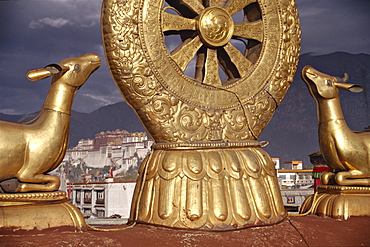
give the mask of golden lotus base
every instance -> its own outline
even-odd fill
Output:
[[[249,227],[274,224],[283,220],[286,216],[277,180],[274,164],[268,154],[261,147],[240,147],[236,148],[216,148],[196,150],[183,149],[173,150],[154,150],[144,163],[139,172],[140,174],[134,195],[129,222],[135,222],[184,229],[217,231],[234,230]]]
[[[21,193],[9,194],[0,194],[0,208],[1,212],[0,219],[0,229],[7,230],[31,230],[36,229],[41,230],[49,228],[66,226],[75,228],[73,230],[81,230],[87,226],[80,211],[74,206],[68,202],[65,192],[57,191],[55,192]]]
[[[305,213],[309,212],[316,215],[330,217],[336,219],[346,220],[351,216],[370,216],[370,187],[350,186],[326,185],[319,185],[316,193],[305,200],[301,207],[300,213]]]

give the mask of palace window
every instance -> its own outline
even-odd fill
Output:
[[[76,202],[79,203],[81,202],[81,190],[77,190],[76,193]]]
[[[84,202],[85,203],[91,203],[92,193],[91,191],[85,191]]]
[[[99,190],[98,192],[97,190],[97,195],[96,204],[104,204],[105,200],[104,194],[104,190]]]
[[[294,204],[295,202],[295,196],[287,196],[287,204]]]

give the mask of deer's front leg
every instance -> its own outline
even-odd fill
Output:
[[[47,191],[49,191],[47,192],[59,190],[58,189],[60,185],[60,180],[57,176],[41,174],[23,174],[18,178],[21,183],[19,187],[17,192],[41,191]]]
[[[334,184],[335,182],[334,177],[335,179],[335,173],[328,171],[322,173],[320,178],[321,182],[323,185]]]
[[[338,172],[335,177],[335,180],[338,185],[343,185],[348,186],[353,185],[370,186],[370,174],[365,174],[362,172],[358,170],[348,170],[350,171],[346,171]]]

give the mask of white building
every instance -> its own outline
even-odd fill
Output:
[[[144,159],[146,155],[150,152],[153,141],[148,139],[146,133],[142,132],[130,133],[125,130],[117,130],[115,131],[109,131],[96,134],[95,139],[80,140],[77,146],[67,150],[63,162],[68,162],[77,166],[82,163],[87,167],[92,168],[102,168],[106,166],[111,166],[115,168],[113,175],[126,171],[131,166],[136,166],[140,160]]]
[[[104,182],[80,183],[72,183],[68,184],[68,192],[71,203],[77,207],[86,218],[94,215],[100,218],[109,217],[113,215],[119,215],[123,218],[128,218],[130,213],[131,204],[134,190],[136,184],[134,181],[124,182],[114,182],[113,178],[109,178]]]
[[[284,166],[283,169],[277,169],[277,176],[282,189],[290,187],[294,187],[297,188],[301,186],[308,185],[313,185],[314,181],[312,177],[312,170],[308,169],[303,170],[303,162],[301,161],[286,161],[288,162],[284,162]],[[274,160],[276,166],[277,166],[277,162],[278,161]]]
[[[284,165],[283,169],[289,169],[294,170],[298,169],[299,170],[303,169],[303,162],[301,161],[287,161],[283,163],[285,164]]]
[[[281,181],[282,188],[295,187],[297,187],[305,185],[313,185],[314,181],[312,177],[312,170],[308,170],[286,169],[281,169],[277,170],[277,176],[279,180],[280,183]]]
[[[314,180],[312,177],[312,170],[308,169],[303,169],[303,161],[289,161],[284,163],[284,169],[277,169],[277,175],[281,191],[284,206],[288,212],[298,212],[302,204],[306,198],[314,193]]]
[[[275,165],[275,168],[276,170],[280,169],[280,158],[272,158],[272,162],[273,161]]]
[[[285,207],[288,212],[299,212],[301,206],[305,199],[311,195],[314,194],[314,190],[313,185],[312,187],[303,189],[302,188],[298,189],[281,189],[281,193],[284,207]]]

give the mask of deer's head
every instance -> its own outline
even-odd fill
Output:
[[[334,98],[338,96],[338,87],[352,92],[360,92],[364,90],[360,85],[352,84],[347,83],[348,79],[348,75],[345,73],[342,78],[331,76],[318,71],[311,66],[307,65],[302,69],[301,76],[307,85],[311,94],[315,98],[321,97],[327,99]]]
[[[73,58],[68,58],[61,61],[57,64],[52,64],[48,65],[41,69],[37,69],[29,71],[26,76],[28,80],[33,81],[37,81],[48,77],[53,76],[52,84],[53,83],[60,81],[69,85],[77,88],[81,86],[95,70],[99,68],[101,63],[100,57],[93,53],[89,53]]]

